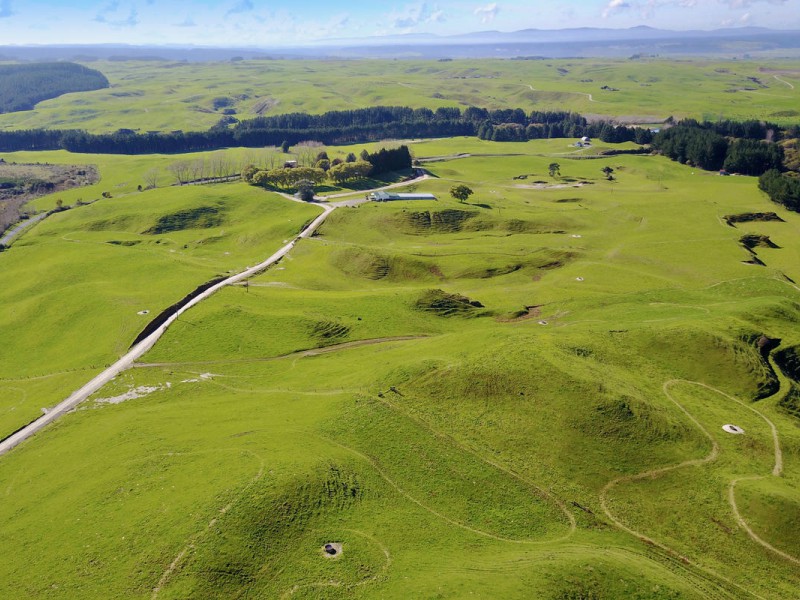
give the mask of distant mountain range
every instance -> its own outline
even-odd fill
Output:
[[[771,56],[800,57],[800,32],[752,27],[681,31],[665,30],[644,26],[625,29],[581,28],[554,30],[527,29],[513,32],[485,31],[449,36],[426,34],[412,34],[350,39],[315,41],[293,47],[235,48],[166,45],[158,46],[113,45],[59,46],[0,46],[0,60],[77,60],[85,62],[95,60],[158,60],[195,62],[246,59],[337,58],[502,58],[625,57],[633,55],[710,55],[732,57],[743,57],[767,53]]]

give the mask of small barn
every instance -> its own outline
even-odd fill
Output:
[[[580,141],[584,144],[590,144],[591,142],[591,138],[587,136],[583,136]]]
[[[393,193],[385,191],[376,191],[378,192],[373,192],[368,195],[369,200],[379,202],[410,200],[438,200],[433,194],[427,193]]]

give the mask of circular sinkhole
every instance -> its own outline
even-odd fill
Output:
[[[323,545],[322,549],[323,553],[326,558],[332,558],[337,557],[342,554],[343,550],[342,544],[340,543],[331,542]]]

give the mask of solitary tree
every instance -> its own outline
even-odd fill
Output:
[[[157,187],[160,176],[160,171],[156,168],[151,168],[143,174],[146,189],[152,189]]]
[[[451,188],[450,194],[453,198],[458,200],[463,203],[473,194],[473,190],[472,190],[466,185],[461,184]]]
[[[557,175],[561,176],[560,175],[560,164],[554,162],[549,165],[548,169],[550,177],[554,177]]]
[[[357,158],[355,154],[353,152],[349,152],[351,153],[348,153],[346,158],[345,161],[349,163],[356,162]]]
[[[314,200],[315,191],[314,186],[314,182],[307,179],[304,179],[296,183],[296,197],[303,201],[310,202]]]
[[[613,178],[612,174],[614,171],[614,169],[608,166],[603,166],[602,171],[605,175],[608,180],[612,180]]]

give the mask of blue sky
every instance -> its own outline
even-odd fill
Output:
[[[422,2],[380,2],[365,0],[292,1],[286,0],[27,0],[0,0],[0,44],[105,43],[205,45],[216,46],[287,46],[331,38],[360,38],[377,35],[409,33],[431,33],[445,35],[486,30],[512,31],[527,28],[554,29],[573,27],[626,27],[641,25],[672,29],[711,29],[720,27],[748,25],[800,30],[800,0],[562,0],[558,1],[510,0],[463,2],[440,1]]]

